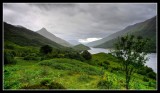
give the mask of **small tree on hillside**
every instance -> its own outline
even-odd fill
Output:
[[[93,57],[92,56],[87,50],[84,50],[82,54],[81,53],[82,57],[83,57],[87,60],[89,60]]]
[[[126,36],[119,38],[117,43],[115,45],[115,49],[113,53],[113,54],[121,60],[122,64],[122,70],[126,71],[125,72],[126,80],[126,89],[129,89],[129,83],[134,72],[144,65],[144,64],[148,59],[149,58],[145,57],[147,54],[148,53],[144,52],[146,49],[148,41],[148,39],[144,39],[140,36],[136,37],[132,35],[131,36],[127,35]]]
[[[51,53],[52,51],[52,47],[48,45],[45,45],[40,48],[40,53],[45,54]]]

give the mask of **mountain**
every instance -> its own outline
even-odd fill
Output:
[[[18,45],[23,46],[39,46],[37,47],[44,45],[49,45],[55,48],[62,48],[64,47],[59,44],[56,44],[58,43],[52,41],[37,33],[24,27],[20,26],[16,26],[9,24],[5,22],[3,22],[4,30],[4,43],[8,41],[11,42],[12,42]]]
[[[72,48],[79,51],[90,50],[90,48],[89,47],[82,44],[77,44],[79,45],[76,45],[73,47]]]
[[[71,47],[72,45],[66,41],[58,37],[57,37],[53,34],[49,32],[44,28],[43,28],[38,31],[36,31],[37,33],[55,42],[59,44],[67,47]]]
[[[87,44],[89,46],[91,46],[99,48],[112,48],[114,43],[117,41],[117,38],[123,36],[127,34],[132,34],[136,36],[142,36],[142,37],[151,39],[150,44],[150,46],[155,53],[156,50],[156,16],[143,22],[137,23],[133,25],[131,25],[122,30],[110,35],[110,36],[104,38],[100,40],[95,41]]]
[[[133,25],[131,25],[122,30],[112,34],[100,40],[94,41],[87,44],[85,45],[89,46],[93,46],[91,47],[96,46],[101,45],[101,44],[113,39],[119,37],[117,36],[122,36],[128,33],[128,34],[141,35],[145,37],[154,36],[156,36],[156,16],[143,22],[138,23]],[[145,34],[146,33],[148,34]]]

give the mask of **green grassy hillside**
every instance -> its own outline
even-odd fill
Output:
[[[5,22],[4,23],[4,43],[8,41],[11,42],[12,42],[18,45],[25,46],[36,46],[49,45],[56,48],[62,48],[64,47],[60,45],[55,42],[52,41],[37,33],[25,28],[21,27],[17,27],[12,25]]]
[[[92,60],[83,62],[77,60],[65,58],[55,58],[47,60],[38,61],[32,60],[28,61],[23,59],[23,57],[14,57],[17,62],[16,64],[5,65],[4,68],[4,75],[3,73],[4,79],[4,89],[58,89],[83,89],[87,90],[94,89],[100,90],[98,89],[121,89],[119,90],[125,89],[125,77],[123,71],[120,70],[120,66],[118,62],[114,57],[109,54],[101,53],[97,54],[92,55]],[[156,80],[148,77],[144,75],[141,75],[137,73],[135,73],[132,78],[131,83],[130,89],[147,89],[145,90],[152,89],[156,89]],[[101,82],[106,81],[111,83],[106,83],[109,85],[105,85]],[[103,65],[101,64],[104,63]]]
[[[73,47],[72,48],[79,51],[89,50],[90,48],[89,47],[82,44],[77,44],[79,45],[76,45]]]

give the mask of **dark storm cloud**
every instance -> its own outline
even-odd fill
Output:
[[[113,3],[115,4],[107,3],[75,3],[77,4],[71,3],[60,3],[62,4],[56,3],[53,4],[49,3],[43,3],[45,4],[39,3],[23,3],[4,3],[3,6],[3,17],[4,21],[17,25],[21,25],[26,27],[32,30],[36,31],[44,27],[50,32],[66,40],[71,41],[85,40],[94,40],[92,39],[86,39],[89,38],[102,38],[121,30],[125,28],[126,26],[134,24],[145,20],[157,15],[156,9],[157,9],[156,3],[139,3],[141,4],[135,3],[118,3]]]

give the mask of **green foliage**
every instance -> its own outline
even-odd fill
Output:
[[[81,55],[87,60],[90,60],[92,57],[90,53],[86,50],[84,50]]]
[[[66,89],[63,85],[59,83],[54,81],[53,83],[52,81],[48,87],[51,89]]]
[[[53,81],[51,83],[51,80],[47,78],[45,79],[43,79],[40,83],[40,85],[45,86],[46,86],[50,89],[66,89],[63,85],[57,82]]]
[[[148,82],[149,82],[149,79],[145,77],[143,77],[143,81]]]
[[[156,74],[153,70],[152,68],[146,66],[144,67],[143,67],[137,71],[137,73],[145,76],[149,78],[156,79]]]
[[[100,80],[97,85],[98,88],[103,89],[111,89],[113,85],[113,82],[111,81],[104,80]]]
[[[45,45],[40,48],[40,53],[45,54],[51,53],[52,51],[52,47],[48,45]]]
[[[24,60],[37,60],[38,61],[42,59],[40,57],[30,56],[32,55],[28,55],[24,57]]]
[[[109,65],[111,64],[107,61],[104,61],[103,64]]]
[[[151,72],[147,73],[147,75],[148,77],[156,80],[156,74],[154,72]]]
[[[50,79],[44,79],[39,83],[42,85],[48,85],[50,83]]]
[[[78,77],[78,81],[81,82],[88,82],[94,79],[88,75],[83,75],[85,74],[81,75]]]
[[[53,68],[54,67],[56,69],[62,70],[66,70],[78,72],[82,72],[80,73],[84,72],[90,75],[100,75],[101,73],[100,69],[97,69],[97,67],[92,66],[86,63],[83,63],[77,60],[71,59],[67,59],[65,58],[61,59],[63,58],[59,59],[61,58],[57,59],[46,60],[39,62],[39,65],[45,66],[49,66]]]
[[[50,89],[46,86],[37,84],[38,85],[26,85],[20,88],[23,89]]]
[[[16,59],[15,61],[14,56],[11,51],[7,50],[4,50],[4,64],[16,64]]]
[[[119,71],[122,70],[118,67],[112,67],[111,69],[114,71]]]
[[[126,78],[126,89],[130,88],[129,87],[129,83],[132,75],[135,70],[140,68],[144,66],[144,64],[148,58],[146,58],[144,57],[148,54],[147,53],[142,51],[146,50],[147,42],[148,44],[148,39],[144,39],[140,36],[135,37],[134,35],[128,36],[130,35],[126,35],[126,36],[121,37],[115,45],[115,49],[113,53],[116,57],[122,61],[122,67],[125,72]]]
[[[148,85],[150,87],[156,88],[156,86],[155,82],[149,82]]]
[[[79,44],[73,47],[73,49],[74,49],[81,52],[82,51],[91,49],[89,47],[82,44]]]

